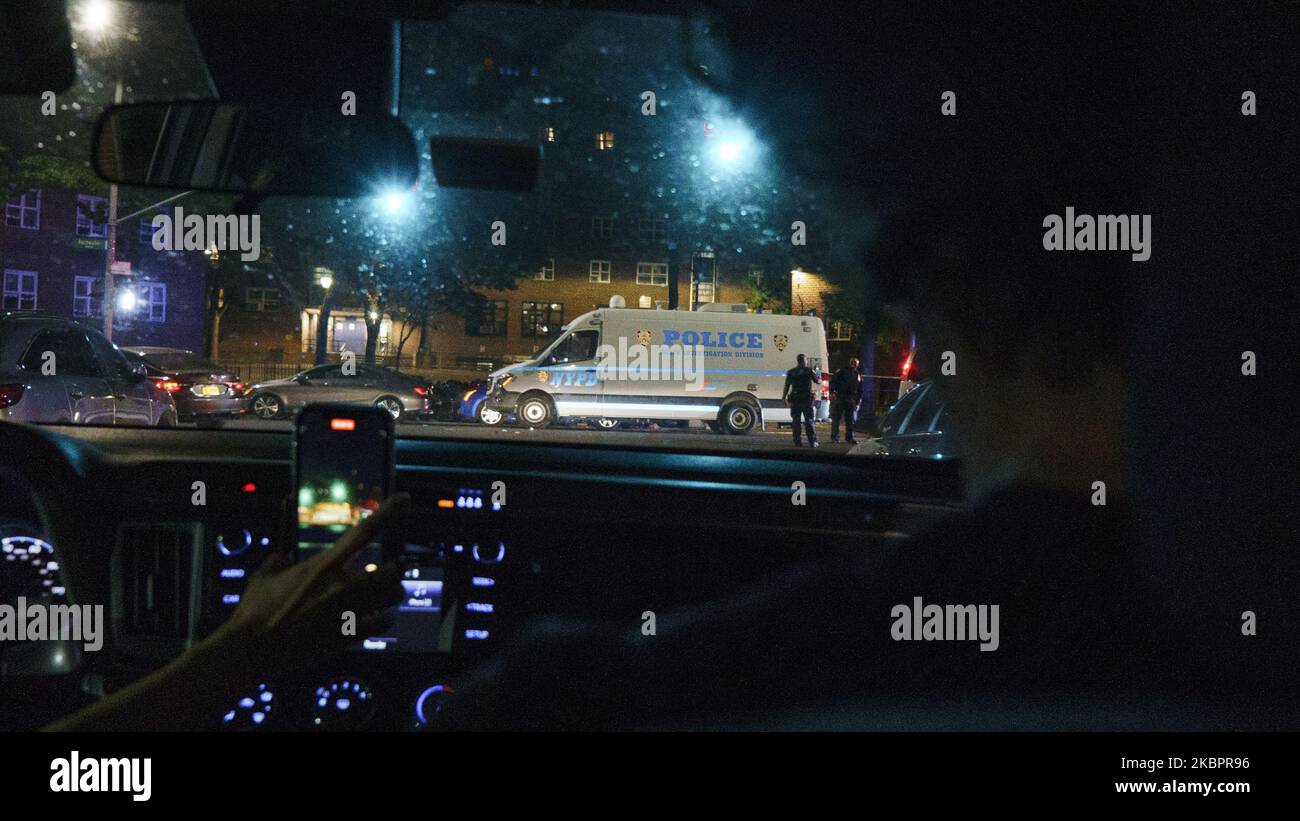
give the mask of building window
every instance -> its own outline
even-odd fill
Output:
[[[638,262],[637,267],[636,284],[641,285],[668,286],[668,263]]]
[[[553,258],[547,260],[547,264],[534,274],[534,280],[543,281],[553,281],[554,277],[555,267]]]
[[[75,232],[79,236],[91,238],[106,238],[108,234],[108,228],[106,204],[106,198],[87,195],[78,195]],[[96,221],[100,217],[104,221]]]
[[[504,300],[492,300],[484,303],[478,313],[473,313],[467,318],[466,329],[466,336],[507,336],[507,320],[508,302]]]
[[[611,265],[610,261],[604,260],[590,260],[589,265],[589,281],[595,283],[609,283],[611,276]]]
[[[835,320],[830,323],[830,336],[828,337],[830,341],[852,341],[853,324],[842,320]]]
[[[280,306],[280,289],[269,287],[248,287],[245,292],[245,306],[247,310],[257,312],[273,312],[278,310]]]
[[[543,141],[550,143],[556,142],[556,128],[549,126],[542,128],[542,137]]]
[[[639,237],[642,242],[662,242],[666,241],[666,224],[664,220],[658,219],[640,219],[638,222],[638,233]]]
[[[100,315],[100,289],[102,282],[100,277],[94,276],[75,276],[74,280],[73,299],[73,317],[92,317]]]
[[[141,219],[139,222],[139,232],[138,237],[140,242],[152,246],[152,241],[155,233],[159,226],[154,226],[151,220]]]
[[[592,234],[593,238],[602,239],[611,239],[613,236],[613,219],[609,217],[599,216],[592,217]]]
[[[141,282],[139,290],[140,305],[144,317],[151,323],[163,323],[166,319],[166,287],[165,283],[149,282]]]
[[[614,148],[614,132],[610,131],[603,131],[596,134],[597,149],[602,151],[611,150]]]
[[[12,227],[16,227],[28,230],[38,230],[40,223],[40,204],[41,192],[36,188],[14,198],[7,200],[5,210],[5,225]]]
[[[523,337],[546,337],[558,333],[564,324],[564,311],[562,303],[522,302],[522,319],[521,332]]]
[[[5,269],[3,277],[3,294],[0,308],[7,310],[35,310],[37,306],[37,292],[38,276],[37,272],[9,269]]]

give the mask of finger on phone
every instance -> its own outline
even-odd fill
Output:
[[[392,521],[395,515],[409,503],[410,494],[400,493],[392,496],[383,503],[376,512],[361,520],[338,540],[331,549],[323,554],[322,564],[326,566],[336,566],[345,563],[348,559],[371,543]]]

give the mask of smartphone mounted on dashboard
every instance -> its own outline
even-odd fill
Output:
[[[305,405],[296,416],[293,456],[292,507],[296,508],[293,545],[299,562],[328,549],[346,531],[367,516],[372,515],[394,490],[394,418],[382,408],[347,404],[321,403]],[[437,652],[449,646],[452,620],[442,620],[444,561],[433,549],[406,543],[399,524],[357,554],[347,567],[354,572],[364,572],[389,560],[402,563],[404,599],[388,613],[383,635],[359,636],[354,650],[377,652]]]

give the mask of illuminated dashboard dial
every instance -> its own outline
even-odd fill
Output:
[[[266,683],[259,683],[256,690],[242,696],[230,710],[223,715],[222,724],[224,729],[243,730],[255,729],[266,726],[272,715],[275,705],[274,690]]]
[[[333,730],[348,730],[360,728],[370,719],[374,712],[374,699],[370,688],[355,676],[336,679],[314,690],[312,708],[313,724],[320,729]]]
[[[12,602],[21,596],[31,602],[39,600],[60,602],[66,599],[66,590],[61,581],[60,567],[54,556],[54,548],[49,542],[28,533],[0,529],[0,602]]]

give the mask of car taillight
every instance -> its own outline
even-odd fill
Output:
[[[24,385],[16,383],[9,383],[7,384],[0,384],[0,408],[10,407],[16,404],[22,397],[24,390]]]
[[[241,381],[236,381],[228,384],[234,394],[244,389],[244,385]]]
[[[424,387],[419,385],[415,385],[413,389],[414,393],[420,396],[425,396],[429,391]]]
[[[822,371],[821,376],[821,394],[823,399],[829,399],[829,388],[830,374]]]
[[[160,379],[155,381],[158,386],[169,393],[175,393],[181,389],[181,384],[173,380]]]

